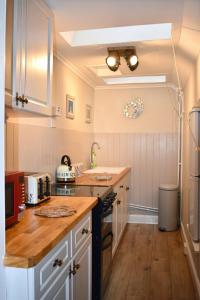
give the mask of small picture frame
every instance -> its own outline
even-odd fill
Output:
[[[66,95],[66,117],[72,119],[74,119],[75,115],[75,98],[69,95]]]
[[[87,123],[91,123],[92,121],[92,106],[88,105],[86,105],[86,118],[85,122]]]

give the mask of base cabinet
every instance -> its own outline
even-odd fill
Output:
[[[128,174],[121,179],[119,183],[117,183],[114,187],[114,192],[116,192],[117,193],[116,200],[113,204],[113,232],[113,242],[112,255],[114,255],[118,246],[118,245],[123,233],[128,220],[128,197],[129,183],[129,179]]]
[[[91,300],[92,278],[92,245],[91,222],[91,213],[89,213],[76,225],[72,231],[33,268],[20,268],[6,267],[6,282],[7,300],[87,300]]]

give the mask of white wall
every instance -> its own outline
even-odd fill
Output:
[[[125,88],[101,89],[95,91],[95,97],[94,132],[101,132],[109,133],[107,132],[117,133],[121,132],[128,133],[156,133],[177,132],[177,117],[173,107],[177,105],[174,93],[172,89],[159,87],[155,88],[145,88]],[[144,102],[144,112],[140,117],[134,120],[130,119],[124,117],[122,112],[124,105],[136,97],[140,97]]]
[[[6,11],[6,0],[0,0],[0,21],[1,19],[0,26],[0,135],[1,139],[0,158],[0,199],[1,197],[0,206],[0,297],[2,300],[6,299],[5,292],[5,279],[3,263],[3,257],[5,253],[5,191],[4,189],[5,185],[4,176],[5,178],[4,167],[4,104],[4,94],[5,84],[4,80],[5,80],[4,76],[5,72],[5,33]]]
[[[136,204],[142,206],[158,208],[158,188],[160,183],[172,183],[176,184],[177,178],[177,129],[178,119],[174,108],[177,107],[176,96],[171,88],[155,88],[121,89],[117,88],[96,90],[95,95],[95,105],[94,124],[95,140],[99,142],[101,148],[97,155],[98,165],[120,166],[128,166],[132,168],[131,185],[131,195],[130,204]],[[144,102],[144,111],[141,116],[136,119],[128,119],[123,116],[123,106],[135,97],[140,97]]]

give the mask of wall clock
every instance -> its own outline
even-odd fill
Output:
[[[123,109],[123,113],[125,117],[134,119],[140,116],[141,114],[144,110],[144,104],[142,99],[138,97],[135,98],[125,105]]]

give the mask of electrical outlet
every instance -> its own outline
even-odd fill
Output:
[[[54,106],[53,109],[53,115],[56,116],[62,116],[62,107],[58,105],[56,106]]]

